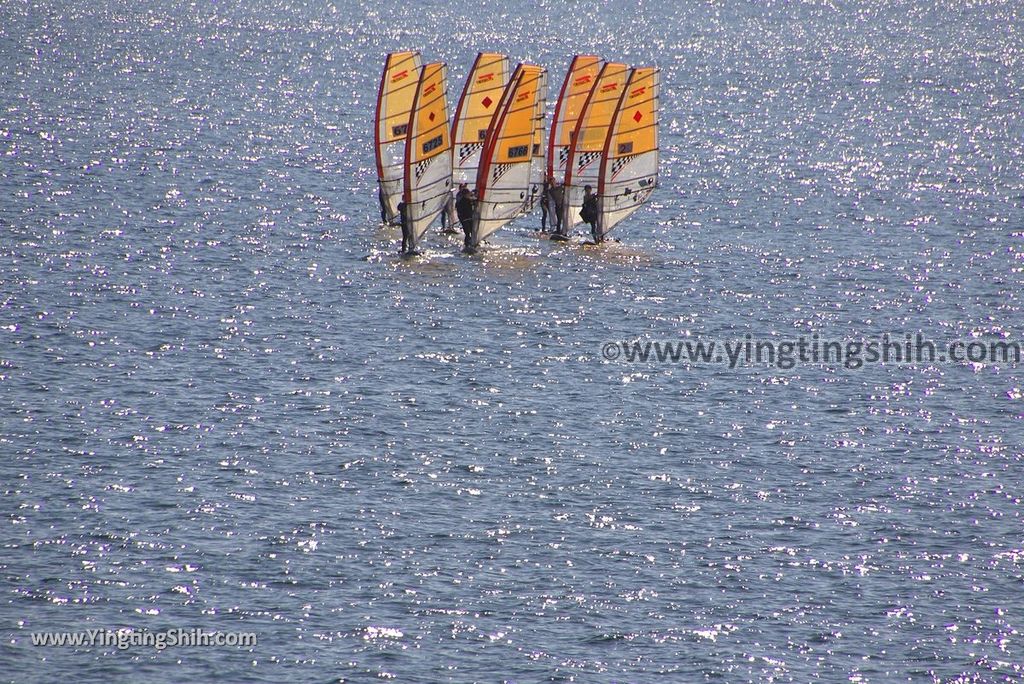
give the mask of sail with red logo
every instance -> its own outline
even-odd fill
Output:
[[[632,68],[608,131],[600,164],[597,189],[598,201],[597,237],[600,242],[605,235],[647,201],[657,184],[659,159],[658,139],[659,113],[659,72],[655,67]]]
[[[398,216],[398,204],[402,199],[405,162],[405,149],[409,122],[414,97],[422,68],[421,57],[419,51],[403,51],[389,54],[386,59],[378,94],[375,119],[375,150],[382,218],[385,222],[395,222]]]
[[[546,71],[540,66],[529,64],[518,64],[503,94],[495,121],[486,136],[476,183],[477,201],[471,245],[467,251],[474,251],[482,241],[508,222],[524,213],[528,206],[538,114],[543,112],[543,104],[537,102],[546,98]]]
[[[466,183],[475,184],[485,137],[492,123],[502,95],[509,79],[509,68],[507,56],[497,53],[480,52],[477,56],[471,68],[455,111],[452,127],[453,159],[453,182],[457,184]]]
[[[429,226],[445,207],[451,194],[452,177],[451,146],[446,86],[446,66],[442,63],[431,63],[424,66],[414,95],[405,148],[404,192],[403,199],[412,236],[410,251],[414,251]]]
[[[560,181],[564,176],[571,144],[571,137],[584,105],[603,65],[603,61],[599,57],[592,55],[576,55],[572,60],[566,74],[555,108],[548,142],[547,159],[547,177]]]
[[[603,65],[581,111],[571,138],[571,143],[565,169],[562,232],[568,234],[579,219],[586,185],[593,190],[598,184],[599,172],[608,132],[627,79],[629,70],[625,64],[609,62]]]

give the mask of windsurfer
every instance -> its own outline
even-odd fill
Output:
[[[564,190],[564,186],[549,177],[547,195],[544,200],[544,204],[547,208],[547,213],[551,217],[552,227],[552,233],[562,235],[563,218],[562,214],[563,210]]]
[[[409,254],[414,247],[414,242],[412,232],[411,222],[409,219],[406,203],[403,201],[398,203],[398,210],[402,231],[402,244],[401,253],[404,255]]]
[[[552,181],[550,177],[546,177],[543,183],[541,195],[541,233],[547,233],[547,221],[549,213],[550,190],[551,190]]]
[[[456,232],[454,225],[456,216],[454,204],[455,204],[453,193],[449,191],[445,204],[441,212],[441,225],[442,233],[451,234]]]
[[[385,195],[383,190],[383,186],[379,184],[378,189],[378,196],[380,207],[381,222],[384,224],[388,223],[387,207],[386,202]]]
[[[464,249],[468,250],[472,248],[472,235],[473,219],[476,201],[472,191],[469,190],[466,183],[462,183],[456,196],[455,205],[455,209],[461,224],[464,234]]]
[[[590,225],[593,239],[595,243],[600,243],[603,239],[599,236],[597,226],[598,214],[597,197],[592,191],[592,186],[586,185],[584,188],[584,196],[580,213],[581,219]]]

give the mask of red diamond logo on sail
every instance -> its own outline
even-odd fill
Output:
[[[643,116],[639,110],[637,110],[633,116],[632,118],[633,118],[635,122],[639,123]]]
[[[435,114],[436,113],[432,112],[428,115],[428,119],[432,122],[435,118]]]
[[[493,102],[493,100],[488,96],[486,96],[482,101],[482,103],[485,108],[489,108]]]

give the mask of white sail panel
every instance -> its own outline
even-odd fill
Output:
[[[536,108],[534,114],[534,136],[533,140],[529,183],[530,187],[527,197],[525,212],[529,213],[535,210],[542,200],[542,193],[546,170],[546,148],[544,144],[546,95],[548,89],[547,72],[542,70],[541,75],[542,83],[539,89],[543,96],[536,98]]]

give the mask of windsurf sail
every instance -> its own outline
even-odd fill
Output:
[[[477,202],[474,218],[473,245],[477,245],[506,223],[524,212],[529,198],[530,176],[536,132],[538,111],[543,112],[543,105],[537,101],[546,99],[546,72],[542,67],[530,64],[518,64],[503,94],[494,123],[487,133],[476,182]]]
[[[403,198],[407,220],[412,229],[413,251],[431,223],[445,207],[451,194],[452,175],[450,134],[446,87],[446,66],[442,63],[430,63],[423,67],[413,99],[405,149],[404,188]]]
[[[393,52],[387,56],[380,84],[376,108],[375,149],[382,214],[386,221],[393,222],[397,217],[398,211],[397,206],[402,197],[407,130],[414,96],[422,68],[421,56],[418,51]]]
[[[659,107],[659,71],[651,67],[632,69],[609,128],[601,158],[597,189],[599,214],[597,223],[599,239],[636,210],[649,198],[657,184],[659,156],[658,145]]]
[[[546,70],[541,72],[542,83],[538,88],[545,96],[536,98],[536,108],[534,114],[535,125],[531,153],[530,186],[524,211],[530,214],[542,201],[543,184],[546,171],[545,164],[546,155],[544,143],[546,96],[548,87]]]
[[[477,56],[467,77],[454,117],[451,136],[453,143],[453,183],[475,183],[485,136],[491,125],[509,78],[508,58],[504,54],[480,52]]]
[[[549,137],[547,155],[547,175],[560,181],[564,176],[571,143],[571,137],[584,105],[604,63],[595,55],[576,55],[571,62],[556,103]]]
[[[608,62],[603,65],[581,111],[572,136],[565,171],[563,211],[563,229],[567,234],[578,219],[586,185],[597,187],[601,160],[608,132],[628,75],[626,64]]]

